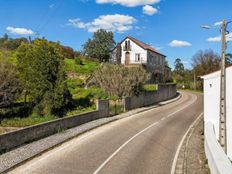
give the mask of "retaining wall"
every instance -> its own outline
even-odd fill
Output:
[[[143,92],[138,96],[127,97],[123,98],[124,110],[126,111],[141,107],[147,106],[163,101],[170,99],[175,97],[177,93],[176,84],[159,84],[158,86],[158,90],[154,92]]]
[[[92,112],[84,113],[79,115],[62,118],[52,121],[36,125],[28,127],[12,132],[7,133],[0,135],[0,153],[29,142],[40,139],[66,129],[74,127],[91,121],[109,116],[109,100],[97,100],[97,110]],[[158,90],[155,92],[145,92],[138,96],[128,97],[123,99],[125,111],[127,111],[132,109],[151,105],[158,102],[170,99],[176,96],[176,85],[172,84],[168,85],[158,85]]]
[[[92,112],[84,113],[79,115],[67,117],[44,123],[28,127],[12,132],[0,135],[0,152],[8,151],[8,150],[26,143],[51,135],[60,131],[80,125],[97,119],[109,116],[109,101],[107,100],[98,100],[97,103],[97,110]]]

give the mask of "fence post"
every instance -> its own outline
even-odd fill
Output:
[[[131,109],[130,106],[130,97],[123,97],[122,100],[123,108],[124,112],[129,111]]]
[[[110,116],[109,115],[109,100],[99,100],[98,98],[96,105],[96,107],[99,112],[99,118],[106,117]]]

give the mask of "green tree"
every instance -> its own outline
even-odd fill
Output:
[[[107,92],[109,96],[113,96],[118,98],[122,98],[124,96],[130,96],[134,94],[138,94],[139,93],[142,86],[144,84],[150,79],[150,74],[146,73],[146,72],[143,68],[139,67],[134,67],[128,68],[121,65],[104,64],[104,65],[100,67],[94,72],[94,76],[102,88]]]
[[[20,78],[24,86],[25,94],[28,95],[30,100],[35,103],[36,107],[35,108],[36,112],[43,115],[43,114],[58,113],[63,107],[69,103],[71,97],[69,92],[65,81],[66,77],[64,69],[64,65],[63,56],[60,47],[58,43],[56,44],[49,42],[45,39],[37,39],[31,44],[23,43],[18,49],[16,54],[17,60],[17,65],[19,72]]]
[[[174,73],[175,71],[178,75],[179,74],[183,73],[184,69],[184,66],[180,58],[177,58],[175,61],[174,66],[175,66]]]
[[[19,79],[18,79],[16,70],[14,66],[4,61],[1,61],[0,64],[0,107],[5,107],[11,105],[15,100],[17,96],[17,94],[19,94],[21,90]]]
[[[90,57],[95,58],[102,62],[107,61],[109,60],[110,54],[110,50],[115,46],[115,42],[113,38],[113,34],[112,32],[108,32],[105,30],[101,29],[93,33],[93,38],[88,40],[84,45],[83,47],[84,51],[84,53]]]

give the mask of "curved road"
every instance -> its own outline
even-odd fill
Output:
[[[174,157],[178,146],[183,136],[193,122],[203,111],[203,98],[201,94],[196,94],[185,92],[183,92],[181,99],[172,103],[155,108],[108,124],[88,132],[74,139],[69,141],[54,149],[47,152],[36,158],[35,158],[10,172],[11,173],[16,173],[29,174],[31,173],[40,174],[95,174],[170,174]]]

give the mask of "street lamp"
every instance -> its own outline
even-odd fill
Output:
[[[227,153],[227,149],[226,130],[226,55],[226,50],[227,46],[226,35],[230,33],[227,31],[227,27],[229,23],[232,23],[232,21],[226,22],[226,20],[223,20],[222,23],[220,31],[221,33],[221,44],[222,42],[221,51],[221,67],[220,86],[220,118],[219,123],[220,121],[219,130],[219,141],[225,153]],[[205,29],[209,29],[212,27],[208,26],[200,26]]]

